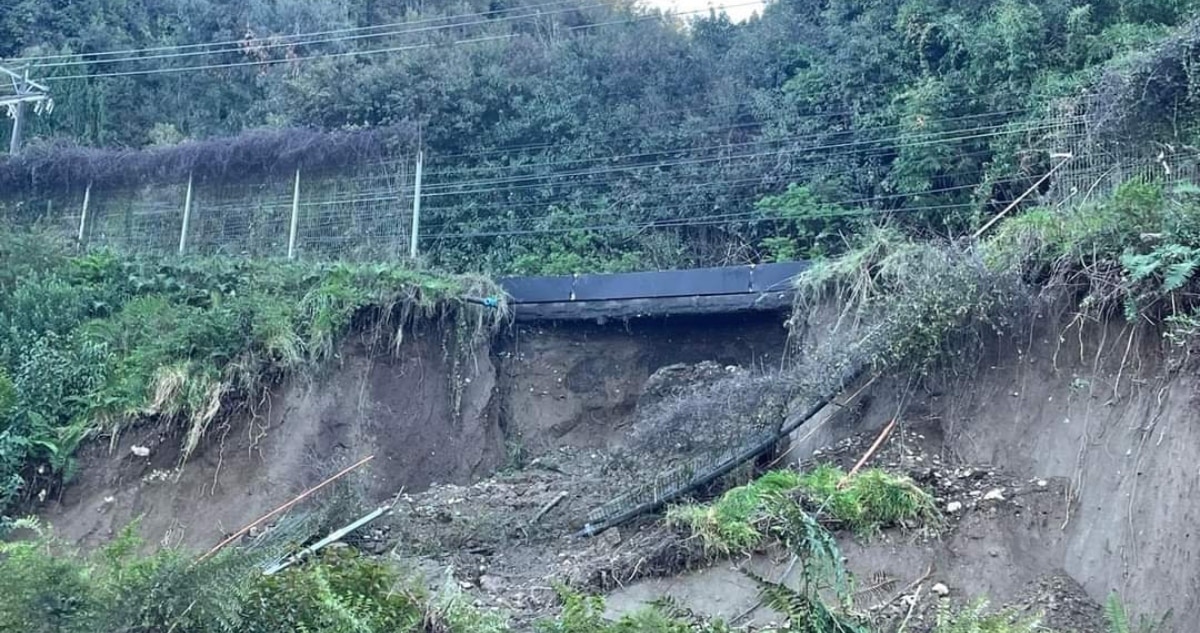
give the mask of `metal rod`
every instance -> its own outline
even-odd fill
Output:
[[[290,260],[294,259],[296,242],[298,230],[299,201],[300,191],[300,169],[297,168],[294,181],[294,187],[291,216],[287,257]]]
[[[416,165],[413,210],[412,229],[410,245],[410,258],[415,259],[418,257],[418,245],[420,222],[421,200],[422,173],[423,169],[423,150],[418,150]]]
[[[77,240],[80,245],[82,245],[84,240],[90,200],[90,192],[92,184],[89,182],[85,190],[85,194],[83,200]]]
[[[1019,204],[1072,159],[1072,155],[1066,154],[1062,161],[1055,166],[1003,210],[973,234],[972,238],[976,240],[992,226]]]
[[[350,533],[373,521],[388,511],[389,507],[383,506],[362,517],[350,524],[331,533],[317,542],[284,561],[271,567],[264,571],[264,575],[272,575],[281,571],[310,555],[331,544],[340,540]]]
[[[276,515],[287,510],[306,498],[335,481],[355,470],[373,459],[375,455],[370,455],[353,464],[315,486],[242,528],[219,543],[199,558],[196,562],[202,562],[210,557],[226,546],[247,533],[254,528]]]
[[[179,255],[185,254],[186,245],[189,229],[193,191],[193,174],[189,173],[188,182],[185,197],[185,202],[183,220],[180,236],[179,249]]]

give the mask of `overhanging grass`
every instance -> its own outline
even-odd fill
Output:
[[[335,355],[339,340],[357,331],[382,349],[398,350],[407,333],[422,321],[440,325],[455,364],[506,317],[506,307],[485,308],[464,299],[503,295],[493,283],[481,278],[443,275],[392,264],[353,265],[216,259],[128,258],[108,251],[76,256],[65,244],[43,234],[0,233],[0,509],[30,488],[39,464],[50,465],[39,488],[70,469],[72,453],[85,437],[102,433],[114,438],[125,426],[148,418],[168,419],[181,423],[183,460],[197,447],[212,423],[244,403],[257,402],[280,377],[312,370]]]
[[[758,546],[764,539],[763,523],[770,521],[772,496],[793,491],[800,483],[800,474],[787,470],[770,471],[749,484],[731,489],[714,502],[706,505],[684,505],[675,507],[668,511],[667,520],[670,525],[687,528],[703,542],[705,550],[721,556],[750,550]]]
[[[800,477],[799,486],[822,512],[862,536],[872,536],[884,528],[904,524],[937,525],[941,520],[933,497],[909,478],[890,474],[878,469],[867,469],[848,478],[843,470],[830,465],[823,465]]]

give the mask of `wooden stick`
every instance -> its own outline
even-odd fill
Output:
[[[549,502],[545,504],[530,522],[531,525],[535,524],[543,518],[553,508],[568,496],[567,491],[562,491]]]
[[[1067,154],[1060,163],[1055,166],[1050,170],[1040,179],[1016,199],[1010,203],[1007,207],[995,216],[973,234],[972,238],[976,240],[993,225],[1001,219],[1033,192],[1061,168],[1067,164],[1074,156]]]
[[[880,447],[893,430],[897,423],[897,419],[893,418],[885,428],[881,432],[870,448],[847,474],[839,484],[839,488],[843,485],[858,472]]]
[[[373,459],[375,455],[371,455],[364,458],[306,491],[293,499],[249,524],[219,543],[199,558],[196,562],[202,562],[210,557],[257,526],[280,513],[285,511],[331,483],[355,470]]]

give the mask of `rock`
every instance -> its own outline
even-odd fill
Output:
[[[614,547],[620,544],[621,540],[621,535],[619,531],[615,526],[606,530],[600,534],[600,541],[610,547]]]
[[[147,447],[136,445],[131,446],[131,451],[135,456],[144,458],[149,457],[150,453],[150,449]]]
[[[505,587],[504,581],[499,577],[491,575],[482,575],[479,579],[479,587],[483,590],[491,594],[498,595],[502,594]]]
[[[997,488],[989,491],[983,496],[983,500],[988,501],[1003,501],[1005,500],[1003,488]]]
[[[1043,479],[1036,481],[1036,486],[1045,488],[1044,487],[1048,486],[1048,481]]]
[[[940,597],[946,597],[950,593],[950,589],[945,584],[941,583],[937,583],[932,586],[931,591]]]
[[[946,507],[946,512],[952,514],[959,512],[962,509],[963,505],[961,502],[953,501],[948,503]]]

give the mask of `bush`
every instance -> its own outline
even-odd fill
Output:
[[[1028,279],[1044,285],[1044,293],[1053,297],[1065,296],[1074,300],[1081,312],[1098,318],[1121,314],[1131,322],[1177,325],[1185,329],[1194,324],[1197,305],[1194,298],[1200,264],[1200,189],[1188,184],[1168,191],[1159,183],[1130,182],[1122,185],[1110,199],[1057,211],[1035,210],[1007,221],[984,247],[990,266],[1020,268]]]

